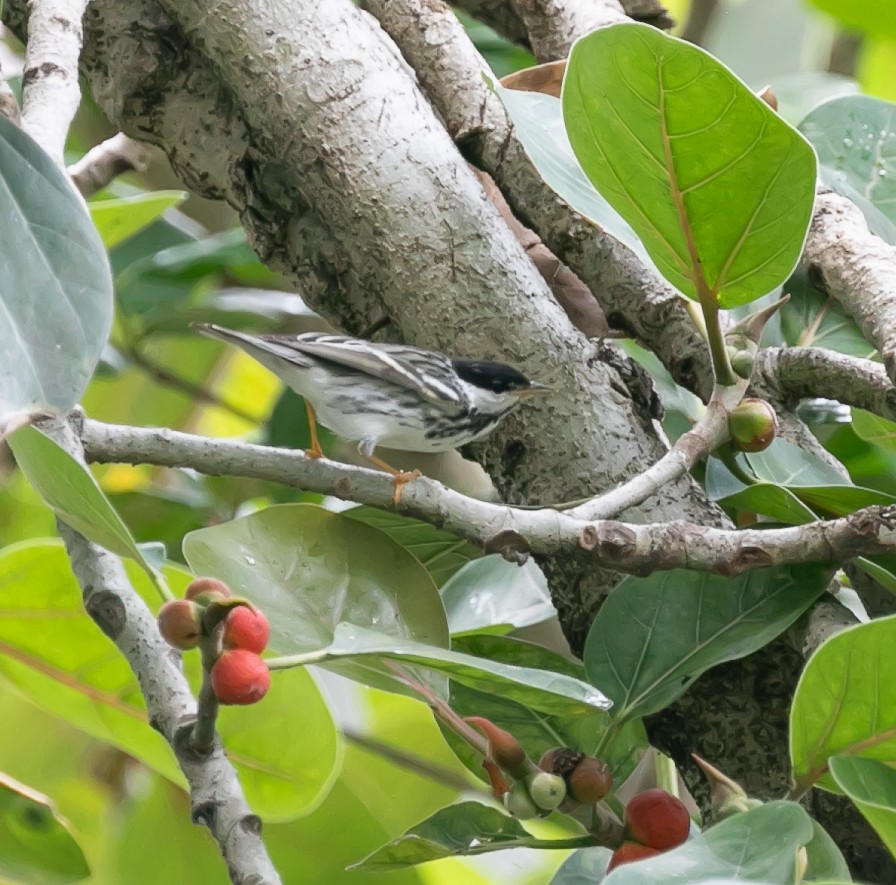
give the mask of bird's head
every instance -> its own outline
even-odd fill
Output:
[[[475,389],[480,398],[485,397],[499,404],[507,404],[550,392],[550,388],[538,382],[531,381],[516,369],[503,363],[481,360],[468,360],[458,359],[452,361],[454,368],[461,380]]]

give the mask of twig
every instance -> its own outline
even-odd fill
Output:
[[[866,410],[889,420],[896,421],[896,388],[881,364],[867,359],[854,357],[820,347],[789,347],[785,348],[766,348],[759,351],[754,362],[754,379],[760,379],[784,401],[792,405],[805,398],[821,397]]]
[[[86,153],[80,160],[68,167],[69,174],[81,194],[86,198],[101,190],[121,174],[132,171],[142,172],[146,170],[149,160],[149,152],[147,146],[130,138],[121,132],[97,145]]]
[[[192,730],[190,743],[193,750],[201,756],[212,752],[216,739],[216,722],[219,709],[219,702],[212,685],[211,672],[219,653],[220,638],[223,630],[223,621],[201,644],[201,652],[203,676],[197,704],[197,718]]]
[[[63,153],[69,127],[80,102],[80,90],[78,78],[78,63],[82,42],[82,19],[89,0],[33,0],[28,23],[28,35],[23,76],[23,102],[21,125],[60,166],[64,165]]]
[[[704,413],[694,427],[680,436],[671,449],[658,461],[641,473],[622,485],[594,498],[578,507],[565,511],[567,516],[583,520],[605,519],[615,516],[644,501],[665,485],[683,475],[697,463],[729,439],[728,420],[729,411],[737,405],[748,385],[745,381],[735,386],[716,388]]]
[[[803,259],[811,274],[819,278],[827,292],[838,300],[855,319],[866,338],[879,350],[890,379],[896,381],[896,291],[892,285],[896,274],[896,248],[871,234],[860,210],[846,198],[820,187]]]
[[[197,715],[196,704],[180,666],[179,657],[160,636],[154,618],[128,579],[120,559],[89,541],[61,522],[59,528],[70,558],[73,570],[82,588],[86,610],[101,629],[116,645],[135,673],[145,700],[150,722],[170,744],[189,785],[193,821],[208,827],[219,844],[233,882],[263,885],[281,885],[281,881],[269,858],[260,836],[262,824],[247,805],[235,772],[219,742],[215,742],[208,753],[199,754],[189,745]],[[67,424],[57,421],[43,421],[40,428],[48,433],[74,457],[82,459],[83,452],[73,429]]]
[[[589,551],[599,565],[635,574],[682,567],[732,576],[750,569],[790,563],[823,562],[839,563],[856,557],[896,552],[896,507],[870,507],[836,520],[814,522],[790,528],[738,531],[713,528],[680,521],[642,525],[607,520],[587,522],[553,510],[526,511],[472,499],[423,477],[405,486],[398,505],[392,504],[393,484],[388,474],[307,457],[301,452],[196,436],[175,431],[109,425],[87,420],[83,436],[88,459],[100,463],[119,462],[190,468],[211,475],[236,475],[262,479],[403,513],[443,527],[489,550],[517,560],[530,553],[555,554],[577,550]]]

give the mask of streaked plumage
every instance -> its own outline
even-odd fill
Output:
[[[291,336],[255,336],[212,325],[196,327],[204,334],[237,344],[312,404],[319,420],[341,438],[358,443],[360,451],[369,458],[377,445],[417,452],[440,452],[463,445],[487,434],[528,395],[546,390],[543,385],[532,382],[510,366],[489,361],[453,360],[442,354],[402,345],[377,343],[336,335],[313,333]]]

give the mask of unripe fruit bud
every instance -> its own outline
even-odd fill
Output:
[[[627,831],[633,840],[661,851],[680,845],[687,839],[690,831],[690,817],[686,807],[679,799],[659,788],[654,788],[638,794],[631,799],[625,807],[624,814]]]
[[[232,595],[230,590],[224,582],[212,577],[201,577],[193,580],[188,586],[185,592],[185,599],[191,600],[204,607],[217,600],[228,598]]]
[[[538,808],[549,811],[556,809],[566,798],[566,785],[562,777],[542,771],[538,771],[527,779],[525,783],[530,797]]]
[[[771,444],[775,437],[777,429],[777,419],[774,411],[767,401],[756,398],[746,398],[729,415],[729,431],[731,435],[731,446],[735,451],[752,452],[764,451]]]
[[[222,653],[212,668],[211,673],[212,687],[217,698],[222,704],[239,705],[252,704],[262,699],[270,687],[270,672],[266,664],[256,653],[243,649],[231,649]]]
[[[266,647],[270,633],[269,623],[262,612],[242,605],[231,610],[226,618],[223,635],[223,643],[225,648],[241,648],[260,654]]]
[[[192,602],[186,599],[167,601],[159,611],[158,620],[159,631],[164,639],[175,648],[186,650],[194,648],[199,644],[201,636],[201,610]]]
[[[502,800],[505,807],[512,816],[521,820],[531,819],[539,816],[539,810],[526,792],[521,786],[518,785],[509,791],[504,793]]]
[[[608,766],[601,760],[569,748],[559,747],[545,751],[538,764],[542,770],[561,776],[565,781],[569,797],[580,803],[592,804],[603,799],[612,789],[612,777]]]
[[[661,852],[651,847],[633,842],[625,842],[614,851],[607,868],[607,874],[619,866],[624,864],[659,855]]]
[[[526,774],[531,764],[523,747],[512,734],[496,725],[486,718],[474,716],[465,718],[465,721],[478,727],[485,735],[488,741],[488,754],[497,763],[499,767],[513,776],[521,778]]]

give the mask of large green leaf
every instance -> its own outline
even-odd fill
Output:
[[[0,219],[0,318],[0,367],[0,432],[11,415],[44,411],[67,412],[79,399],[92,374],[109,333],[112,316],[112,280],[104,247],[80,199],[64,173],[30,137],[7,119],[0,116],[0,202],[5,207]]]
[[[752,301],[785,282],[800,257],[814,202],[816,163],[811,146],[726,68],[703,50],[644,25],[626,23],[596,30],[577,41],[571,52],[562,95],[564,118],[572,147],[590,180],[638,234],[657,267],[669,281],[690,298],[714,298],[725,308]]]
[[[539,567],[531,559],[521,566],[507,562],[501,555],[494,554],[471,561],[458,571],[440,590],[452,634],[509,627],[519,628],[544,621],[556,615],[545,578]]]
[[[854,803],[862,814],[875,829],[891,853],[896,854],[896,771],[889,765],[867,758],[840,755],[832,757],[829,761],[831,774],[839,787]]]
[[[852,427],[856,435],[862,440],[896,452],[896,423],[858,408],[852,408],[851,412],[852,418]]]
[[[89,205],[90,215],[107,249],[112,248],[152,223],[166,210],[180,204],[188,195],[185,191],[164,190],[144,193],[133,196],[93,201]]]
[[[14,433],[8,441],[20,468],[37,491],[63,521],[92,541],[121,556],[132,558],[146,569],[150,569],[127,526],[114,509],[90,471],[44,434],[32,427],[23,427]]]
[[[378,849],[350,868],[365,871],[393,869],[454,856],[475,855],[508,848],[544,845],[524,829],[517,820],[496,809],[477,802],[467,801],[445,808],[410,829],[403,835]]]
[[[85,613],[79,588],[60,542],[32,542],[4,549],[0,555],[0,672],[32,701],[93,736],[121,748],[177,783],[183,783],[173,756],[163,738],[149,726],[139,685],[123,656]],[[231,759],[237,767],[250,803],[258,814],[284,820],[316,807],[332,780],[340,755],[335,729],[319,692],[308,674],[298,671],[277,679],[266,699],[251,711],[236,708],[222,709],[217,726]],[[144,573],[132,566],[127,569],[132,583],[150,605],[158,605],[158,599]],[[167,576],[173,588],[183,592],[191,577],[181,570],[167,569]],[[184,658],[195,688],[199,678],[199,658],[195,653]]]
[[[564,123],[561,101],[553,96],[505,88],[499,84],[492,84],[514,123],[519,141],[546,184],[574,209],[625,245],[651,267],[652,262],[641,240],[629,224],[601,194],[585,174],[571,147]]]
[[[68,823],[57,814],[50,799],[0,772],[0,877],[28,885],[65,885],[80,881],[90,875],[90,869],[82,851],[69,829]]]
[[[589,681],[602,688],[615,704],[610,714],[620,721],[657,712],[680,696],[701,673],[718,663],[745,656],[762,647],[793,623],[823,591],[826,584],[826,572],[816,565],[754,570],[732,579],[715,575],[681,570],[658,572],[644,578],[627,577],[604,603],[591,628],[585,645],[584,662]]]
[[[799,129],[816,149],[820,166],[820,177],[825,184],[854,202],[862,210],[872,232],[891,243],[896,243],[896,119],[896,104],[867,96],[852,95],[833,99],[814,108],[799,125]]]
[[[887,617],[856,626],[834,635],[819,647],[807,664],[797,686],[791,710],[790,733],[790,752],[794,775],[797,781],[807,786],[813,784],[835,791],[839,789],[828,771],[828,758],[840,754],[856,755],[890,764],[896,763],[896,698],[891,689],[896,679],[896,656],[892,653],[896,640],[896,617]]]
[[[549,885],[593,885],[602,881],[612,853],[610,849],[602,847],[594,847],[580,849],[572,853],[558,869]]]
[[[890,3],[879,0],[810,0],[811,3],[819,9],[833,16],[843,25],[849,28],[861,30],[872,36],[891,38],[896,38],[896,8]]]
[[[807,868],[804,880],[807,883],[817,882],[821,880],[838,880],[842,882],[852,882],[849,867],[841,851],[833,839],[819,823],[813,818],[812,822],[813,832],[813,838],[805,847],[807,855]]]
[[[726,819],[672,851],[633,864],[619,867],[605,879],[606,885],[668,885],[673,882],[707,885],[718,882],[771,883],[790,883],[796,881],[797,851],[812,840],[813,834],[811,819],[799,805],[790,802],[776,801]]]
[[[384,635],[413,639],[435,646],[448,645],[448,630],[444,609],[433,580],[415,556],[380,531],[351,518],[311,504],[277,505],[240,519],[190,533],[183,541],[184,556],[196,573],[218,576],[265,611],[272,625],[270,649],[291,656],[330,648],[338,624],[347,623],[375,630]],[[348,660],[334,662],[332,668],[363,682],[395,691],[399,684],[370,659],[362,664]],[[432,688],[445,690],[443,677]]]
[[[471,561],[482,557],[482,551],[470,543],[447,531],[418,520],[368,506],[360,506],[343,511],[343,515],[378,529],[411,552],[427,569],[436,585],[441,588],[451,577]]]
[[[610,703],[603,694],[582,680],[561,673],[507,664],[413,641],[402,637],[385,635],[347,623],[337,625],[331,645],[310,663],[329,663],[343,659],[365,663],[368,659],[376,663],[385,660],[408,665],[414,665],[449,675],[453,680],[483,692],[497,695],[546,713],[563,716],[575,716],[607,709]]]

